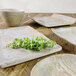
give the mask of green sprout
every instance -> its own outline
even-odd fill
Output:
[[[54,46],[55,44],[56,46],[56,42],[52,40],[48,40],[42,37],[38,37],[30,39],[31,38],[25,37],[27,38],[21,39],[15,38],[12,43],[8,44],[7,47],[12,47],[13,49],[20,48],[24,48],[28,50],[42,51],[42,49],[46,48],[50,47],[48,48],[53,48]]]

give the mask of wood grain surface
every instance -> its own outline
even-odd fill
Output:
[[[39,61],[42,59],[46,57],[39,58],[39,59],[36,59],[31,61],[26,62],[9,68],[2,69],[0,68],[0,76],[30,76],[31,69],[33,68],[34,65]],[[40,25],[38,24],[33,21],[31,19],[28,18],[28,15],[30,15],[30,16],[45,16],[45,15],[48,15],[48,16],[52,14],[49,13],[49,14],[44,14],[42,13],[42,14],[37,14],[36,12],[35,14],[25,14],[24,18],[23,18],[22,23],[25,26],[28,24],[29,26],[31,26],[37,30],[42,33],[49,38],[55,39],[55,37],[53,36],[53,32],[51,31],[51,28],[47,28]],[[76,14],[65,14],[76,18]],[[66,52],[67,53],[67,50],[66,50],[63,48],[62,52],[60,52],[56,54],[63,53]],[[72,26],[75,26],[76,24],[72,25]],[[69,27],[69,26],[66,26],[66,27]],[[12,26],[11,28],[13,28]],[[68,53],[70,53],[69,51]],[[46,56],[47,58],[48,56]],[[51,54],[54,55],[54,54]],[[70,27],[71,27],[71,26]],[[60,27],[59,27],[60,28]],[[58,42],[58,41],[57,41]],[[50,56],[50,55],[49,55]]]

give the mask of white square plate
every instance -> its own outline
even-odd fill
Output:
[[[29,17],[38,23],[42,25],[48,27],[52,27],[63,26],[66,25],[64,26],[74,24],[76,22],[76,18],[74,18],[67,16],[59,14],[53,14],[52,16],[48,16],[40,17]]]
[[[24,27],[19,27],[7,29],[1,29],[0,32],[0,67],[4,68],[7,67],[11,66],[24,62],[37,58],[47,55],[60,51],[61,51],[62,47],[59,45],[58,44],[56,45],[52,48],[42,49],[44,50],[40,52],[36,51],[27,50],[22,48],[23,49],[18,49],[6,48],[6,45],[12,42],[14,38],[22,38],[26,37],[33,38],[34,37],[41,36],[47,39],[49,39],[42,34],[37,31],[31,27],[30,26],[26,26]]]

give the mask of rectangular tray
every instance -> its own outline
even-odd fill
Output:
[[[62,47],[59,45],[58,44],[56,45],[52,48],[42,49],[44,50],[40,52],[34,51],[23,49],[18,49],[6,48],[6,45],[12,42],[14,38],[22,38],[27,37],[31,38],[39,36],[41,36],[47,39],[48,39],[48,38],[34,29],[32,27],[28,26],[23,26],[25,27],[19,27],[7,29],[1,29],[0,32],[0,67],[4,68],[7,67],[11,66],[24,62],[37,58],[47,55],[57,52],[61,51]]]
[[[74,24],[76,22],[76,18],[74,18],[64,15],[58,14],[54,14],[50,16],[36,17],[29,17],[32,19],[36,22],[42,25],[47,27],[51,27],[64,26]]]

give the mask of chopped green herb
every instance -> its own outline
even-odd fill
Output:
[[[34,38],[31,39],[27,37],[28,38],[21,39],[15,38],[12,43],[8,44],[7,47],[12,47],[13,49],[20,48],[24,48],[28,50],[31,50],[42,51],[43,48],[51,47],[51,48],[55,47],[53,46],[56,45],[56,42],[52,40],[48,40],[42,37],[38,37]]]

